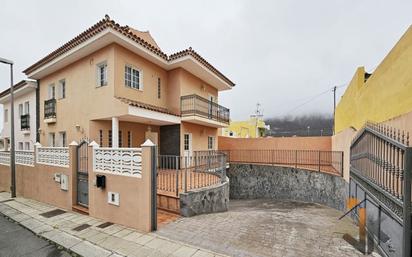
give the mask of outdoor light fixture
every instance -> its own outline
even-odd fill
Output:
[[[0,62],[5,64],[10,65],[10,84],[11,114],[11,118],[10,139],[11,143],[10,154],[10,159],[11,179],[11,196],[12,198],[16,197],[16,187],[15,166],[15,147],[14,126],[14,106],[13,77],[13,61],[3,58],[0,57]]]

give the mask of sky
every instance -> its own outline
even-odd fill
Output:
[[[218,103],[231,109],[231,118],[235,120],[246,119],[254,112],[257,103],[261,104],[265,117],[316,113],[329,114],[333,113],[333,86],[340,86],[337,91],[338,101],[358,66],[364,66],[367,71],[372,72],[412,23],[412,1],[354,0],[322,0],[300,1],[296,0],[248,1],[244,0],[206,1],[120,1],[80,1],[76,0],[66,1],[36,1],[2,0],[0,11],[0,57],[13,60],[15,64],[15,83],[25,78],[23,70],[97,22],[107,14],[118,23],[142,30],[148,30],[165,53],[170,54],[191,47],[236,84],[233,90],[221,92]],[[8,67],[0,64],[0,91],[6,89],[10,84]]]

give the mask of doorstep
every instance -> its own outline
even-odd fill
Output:
[[[226,255],[219,254],[193,246],[189,245],[160,236],[154,233],[146,233],[120,225],[106,222],[92,217],[83,215],[75,212],[56,212],[56,207],[29,199],[18,197],[11,201],[9,193],[4,192],[0,194],[0,213],[8,217],[39,236],[65,248],[67,251],[72,252],[84,257],[107,257],[128,256],[132,257],[149,256],[153,256],[160,257],[164,256],[183,257],[221,257]],[[54,216],[43,214],[51,212],[60,214]]]
[[[73,205],[72,208],[73,211],[84,215],[89,215],[89,212],[88,208],[78,205]]]

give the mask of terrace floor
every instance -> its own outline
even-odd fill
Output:
[[[250,256],[280,256],[284,257],[301,256],[349,256],[364,256],[343,238],[345,234],[356,238],[358,234],[358,229],[348,217],[339,221],[338,219],[342,214],[334,209],[316,204],[293,202],[283,202],[271,200],[230,200],[230,211],[223,213],[203,215],[187,218],[180,218],[175,221],[161,227],[157,233],[162,236],[215,251],[224,254],[243,257]],[[373,256],[380,256],[374,253]]]

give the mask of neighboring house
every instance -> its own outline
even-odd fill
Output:
[[[218,128],[226,127],[229,122],[229,109],[218,104],[218,91],[230,90],[235,84],[190,48],[168,56],[160,48],[148,32],[142,32],[127,26],[121,26],[107,16],[105,18],[28,68],[24,72],[29,78],[37,80],[39,85],[39,140],[42,145],[57,146],[65,146],[72,141],[87,138],[95,141],[102,147],[139,147],[147,138],[159,145],[160,154],[181,155],[191,155],[194,150],[216,149]]]
[[[266,131],[270,129],[270,126],[265,124],[263,118],[259,117],[250,117],[250,119],[246,121],[231,121],[229,126],[227,128],[223,128],[222,131],[222,136],[232,137],[239,138],[255,138],[262,137],[266,136]]]
[[[36,81],[24,80],[14,85],[14,105],[15,135],[16,150],[33,150],[33,146],[36,141],[36,93],[37,85]],[[0,102],[3,106],[3,128],[0,137],[0,144],[3,150],[10,150],[10,123],[11,119],[10,88],[0,93]]]

